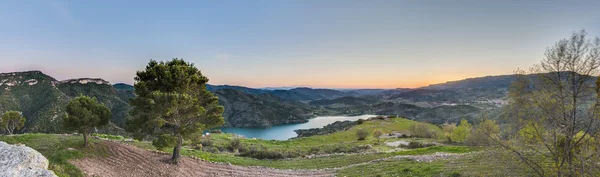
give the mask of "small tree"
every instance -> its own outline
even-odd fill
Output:
[[[380,142],[380,138],[383,133],[381,130],[377,129],[373,132],[373,138],[374,136],[377,140],[378,145]]]
[[[88,136],[94,128],[102,127],[108,124],[111,117],[111,112],[107,107],[102,104],[97,102],[95,98],[84,96],[80,96],[71,100],[68,104],[66,108],[67,116],[63,118],[63,127],[68,130],[73,131],[83,134],[85,147],[88,147]]]
[[[22,128],[24,125],[26,119],[23,117],[21,112],[15,111],[7,111],[9,112],[5,112],[2,116],[2,118],[0,121],[0,127],[6,128],[5,129],[6,133],[10,135],[15,131],[13,130],[18,130]]]
[[[452,138],[452,134],[454,130],[455,128],[456,130],[456,124],[452,123],[453,124],[444,124],[442,127],[443,133],[444,131],[444,137],[448,142],[452,142],[453,141]]]
[[[452,135],[452,140],[456,142],[464,142],[470,134],[471,132],[472,127],[470,123],[467,120],[463,119],[462,119],[459,125],[453,130]]]
[[[499,126],[495,120],[485,119],[484,118],[473,132],[473,134],[468,137],[467,140],[467,144],[481,146],[490,146],[495,144],[493,143],[500,139],[499,138],[500,129]]]
[[[356,134],[358,138],[358,140],[364,140],[369,136],[369,132],[367,132],[367,131],[363,129],[359,129],[356,133]]]
[[[505,112],[506,117],[516,131],[511,136],[518,137],[520,141],[499,141],[500,145],[518,158],[522,165],[527,167],[540,176],[598,176],[600,167],[599,161],[600,145],[596,140],[600,139],[600,133],[598,132],[600,112],[600,81],[597,77],[600,73],[600,37],[590,38],[584,30],[573,33],[570,37],[560,40],[546,49],[545,56],[540,63],[530,68],[529,72],[517,71],[518,76],[509,89],[509,103]]]

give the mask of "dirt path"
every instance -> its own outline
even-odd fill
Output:
[[[212,163],[186,157],[181,157],[179,165],[173,165],[165,162],[171,157],[167,154],[161,154],[145,150],[135,147],[115,142],[107,141],[101,143],[106,146],[109,157],[101,157],[81,159],[71,162],[89,176],[116,177],[151,176],[176,176],[180,177],[203,176],[259,176],[263,177],[268,176],[331,176],[335,175],[333,170],[283,170],[267,168],[251,167],[244,167],[224,164]]]

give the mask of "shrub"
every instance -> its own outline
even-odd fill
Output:
[[[203,148],[204,147],[213,146],[213,142],[210,137],[206,136],[208,137],[198,136],[194,136],[191,140],[191,145],[194,149],[198,149],[199,150]]]
[[[428,147],[434,146],[436,145],[432,143],[428,143],[414,142],[409,142],[408,146],[401,146],[403,147],[411,149],[423,148]]]
[[[357,122],[358,126],[359,125],[363,124],[366,120],[362,119],[358,119]]]
[[[428,127],[427,125],[421,123],[417,123],[412,125],[411,125],[409,129],[413,137],[428,138],[432,138],[436,136],[435,132]]]
[[[449,176],[452,177],[461,177],[461,174],[457,172],[452,172],[452,174],[451,172]]]
[[[248,157],[258,159],[276,159],[293,158],[298,157],[301,155],[299,153],[293,152],[286,152],[288,151],[282,152],[269,150],[265,148],[258,148],[254,147],[240,154],[239,156],[246,157]]]
[[[311,154],[319,154],[321,150],[321,148],[317,147],[312,147],[308,152]]]
[[[213,146],[214,143],[213,142],[211,138],[209,137],[205,137],[207,138],[201,138],[200,140],[200,144],[205,147],[212,146]]]
[[[224,133],[219,129],[213,129],[215,130],[211,130],[210,133],[216,133],[214,134]]]
[[[444,133],[443,137],[449,142],[452,142],[452,133],[456,127],[456,124],[444,124],[443,126],[442,124],[442,129]]]
[[[374,130],[373,135],[373,137],[377,139],[377,142],[379,145],[380,141],[380,136],[384,134],[383,133],[381,130],[377,129],[378,130]]]
[[[367,132],[367,131],[363,129],[359,129],[356,133],[356,135],[358,138],[358,140],[364,140],[369,136],[369,132]]]
[[[496,121],[488,119],[484,119],[479,125],[473,132],[471,135],[466,138],[465,143],[472,146],[491,146],[495,144],[494,142],[499,136],[500,131],[499,127],[496,122]]]
[[[233,138],[230,142],[228,146],[229,150],[233,152],[238,152],[243,148],[242,145],[240,138],[236,137],[234,138]]]
[[[202,147],[204,148],[202,150],[206,152],[215,153],[220,153],[220,151],[218,147],[210,146],[206,147]]]

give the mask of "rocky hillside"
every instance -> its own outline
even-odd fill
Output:
[[[65,115],[64,108],[70,99],[82,95],[95,97],[112,110],[113,116],[109,127],[110,131],[123,127],[128,116],[129,107],[128,100],[135,97],[134,87],[127,84],[118,84],[112,85],[103,79],[85,78],[59,81],[39,71],[24,72],[6,73],[0,74],[0,113],[5,111],[12,110],[22,111],[27,120],[25,127],[21,132],[33,132],[62,133],[61,124],[62,119]],[[313,110],[312,106],[289,100],[285,100],[268,93],[269,91],[236,86],[208,86],[209,90],[216,92],[225,108],[226,126],[245,127],[268,127],[276,124],[305,122],[312,116]]]
[[[65,117],[64,108],[70,99],[80,95],[84,95],[96,97],[101,102],[109,107],[113,113],[112,122],[121,126],[123,125],[128,112],[128,107],[127,102],[119,97],[116,90],[110,83],[104,80],[87,78],[59,81],[39,71],[31,71],[27,72],[5,73],[0,74],[0,112],[11,110],[21,111],[27,119],[23,132],[50,132],[57,133],[62,132],[61,128],[61,122],[64,115]]]
[[[270,94],[263,94],[257,95],[247,94],[241,91],[230,89],[222,89],[214,92],[219,97],[219,101],[225,108],[224,116],[226,122],[225,126],[234,127],[268,127],[279,124],[298,123],[307,122],[310,117],[311,119],[314,108],[305,104],[289,100],[285,100]]]

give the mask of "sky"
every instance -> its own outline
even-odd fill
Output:
[[[470,1],[464,0],[450,1],[440,0],[410,1],[396,0],[354,1],[350,0],[254,1],[209,1],[93,0],[89,1],[45,0],[0,1],[0,73],[31,70],[39,70],[60,80],[87,77],[102,78],[113,83],[134,83],[135,71],[143,69],[150,59],[165,61],[177,57],[193,63],[210,79],[209,83],[254,87],[305,86],[323,88],[411,88],[460,79],[490,75],[512,74],[515,70],[529,67],[541,61],[545,48],[583,28],[592,36],[600,36],[600,1]]]

